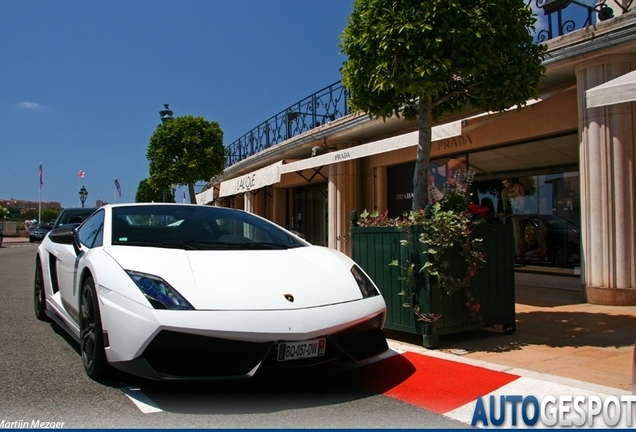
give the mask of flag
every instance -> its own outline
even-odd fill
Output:
[[[78,174],[79,178],[83,178],[85,174],[84,171],[80,170]]]
[[[43,185],[43,167],[42,163],[40,163],[39,168],[39,175],[40,189]]]
[[[117,178],[116,177],[114,181],[116,189],[119,196],[121,196],[122,192],[120,184]]]

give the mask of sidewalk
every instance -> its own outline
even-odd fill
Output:
[[[384,331],[393,349],[400,349],[462,362],[472,363],[523,376],[536,376],[549,381],[575,386],[583,382],[595,386],[617,389],[623,393],[632,391],[632,361],[634,343],[636,336],[636,306],[629,307],[600,306],[581,302],[580,293],[573,291],[522,285],[516,285],[516,313],[517,325],[515,334],[492,333],[481,330],[440,337],[440,344],[433,350],[423,348],[421,336],[387,330]]]
[[[10,237],[4,236],[3,241],[3,243],[14,243],[25,242],[29,242],[29,241],[28,237]]]

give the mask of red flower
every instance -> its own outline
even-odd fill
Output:
[[[468,211],[481,217],[485,217],[489,211],[488,207],[483,206],[479,206],[471,202],[468,206]]]
[[[472,305],[471,304],[470,308],[472,312],[477,313],[478,313],[481,307],[480,303],[476,303]]]

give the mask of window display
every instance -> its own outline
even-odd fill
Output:
[[[492,208],[502,223],[513,223],[515,242],[516,260],[518,264],[548,265],[556,267],[572,267],[580,264],[580,208],[579,175],[577,171],[564,173],[514,177],[509,175],[499,180],[476,180],[474,184],[474,199],[476,203]]]

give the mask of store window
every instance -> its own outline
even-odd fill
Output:
[[[415,167],[415,162],[392,166],[387,168],[387,179],[388,203],[389,217],[398,217],[412,209],[413,187],[413,179]],[[454,174],[457,170],[466,171],[466,159],[463,157],[459,158],[450,158],[438,159],[430,163],[430,191],[438,200],[443,194],[443,188],[445,183],[452,178]]]
[[[558,267],[572,267],[580,265],[580,195],[579,172],[569,172],[520,176],[508,175],[489,180],[476,180],[473,186],[473,198],[476,203],[490,208],[492,217],[504,223],[513,223],[517,264],[553,266]]]
[[[475,203],[489,208],[490,223],[511,223],[514,229],[516,261],[518,265],[532,265],[570,268],[580,266],[580,184],[579,173],[570,165],[532,170],[503,172],[509,165],[497,161],[496,154],[485,153],[480,159],[471,155],[433,160],[430,166],[430,192],[438,200],[443,194],[444,183],[451,179],[456,171],[469,169],[476,172],[473,188],[472,198]],[[388,217],[399,217],[412,208],[414,162],[387,167]],[[479,163],[472,166],[473,159]],[[498,168],[503,171],[492,172]]]

